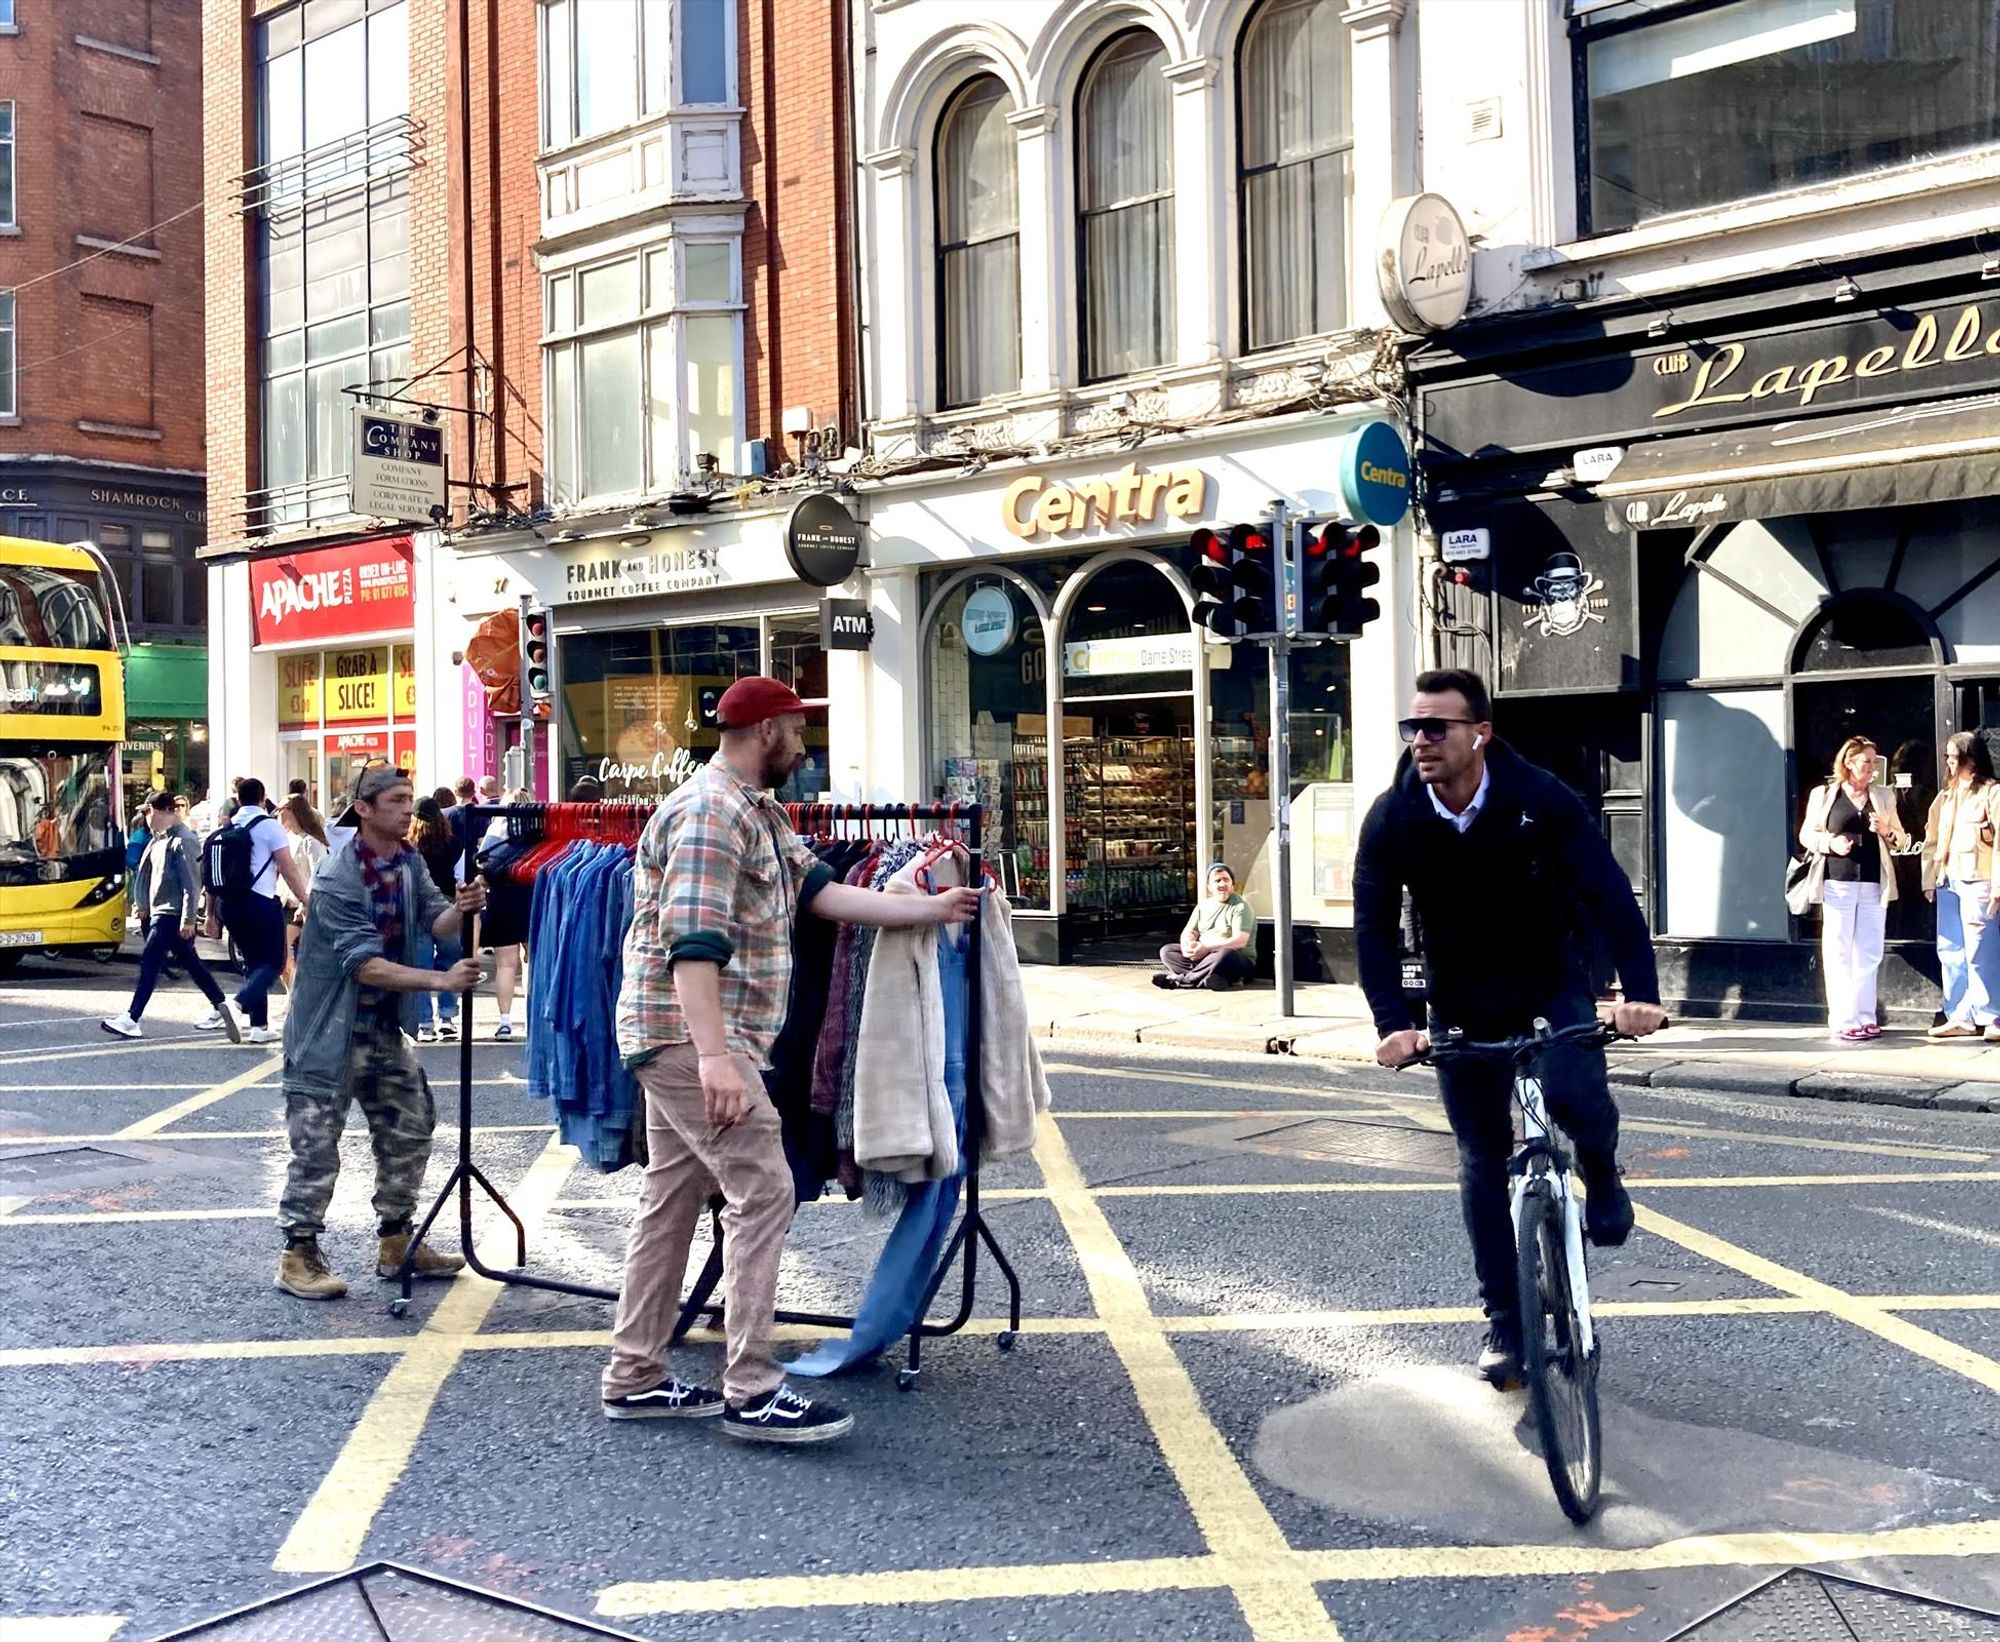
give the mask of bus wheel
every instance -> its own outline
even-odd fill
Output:
[[[102,945],[90,949],[90,956],[101,965],[107,965],[114,961],[118,955],[120,949],[116,946]]]
[[[0,977],[10,975],[19,964],[22,954],[21,949],[11,948],[0,949]]]

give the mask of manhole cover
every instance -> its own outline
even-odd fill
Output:
[[[1691,1301],[1731,1298],[1743,1292],[1742,1280],[1730,1273],[1695,1269],[1673,1270],[1617,1263],[1615,1256],[1607,1258],[1601,1250],[1590,1265],[1591,1295],[1600,1302]]]
[[[198,1638],[208,1642],[574,1642],[591,1637],[637,1642],[630,1635],[395,1564],[379,1563],[157,1638],[156,1642]]]
[[[1335,1119],[1307,1119],[1237,1135],[1236,1144],[1247,1150],[1271,1155],[1429,1173],[1456,1173],[1458,1151],[1451,1135],[1404,1126]]]
[[[0,1156],[0,1185],[41,1184],[58,1177],[97,1172],[109,1168],[125,1168],[141,1160],[121,1154],[86,1146]]]
[[[1975,1642],[1993,1642],[2000,1634],[2000,1615],[1796,1568],[1778,1576],[1677,1634],[1671,1642]]]

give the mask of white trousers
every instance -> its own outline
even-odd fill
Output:
[[[1831,1031],[1877,1025],[1877,976],[1885,945],[1886,908],[1880,883],[1829,881],[1824,884],[1821,948]]]

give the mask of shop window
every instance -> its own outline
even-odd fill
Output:
[[[734,472],[739,445],[742,340],[736,241],[678,241],[674,244],[551,275],[547,278],[548,342],[545,349],[550,413],[551,481],[559,504],[658,495],[686,486],[709,458],[724,473]]]
[[[1724,4],[1661,5],[1658,0],[1571,0],[1586,165],[1578,202],[1587,232],[1609,232],[1678,212],[1697,210],[2000,142],[2000,39],[1988,7],[1925,0],[1731,0]]]
[[[1085,80],[1080,103],[1079,174],[1083,365],[1085,380],[1098,380],[1159,367],[1172,358],[1174,321],[1174,236],[1171,97],[1164,74],[1166,51],[1152,34],[1134,30],[1113,41],[1098,57]]]
[[[1013,105],[999,79],[986,75],[960,90],[941,123],[937,154],[938,344],[945,407],[959,406],[1018,391],[1020,383],[1018,200],[1016,182],[1016,141],[1006,119]]]
[[[659,801],[714,755],[720,741],[714,706],[731,681],[761,669],[761,633],[755,621],[586,633],[563,638],[559,653],[560,693],[558,717],[564,766],[558,784],[565,789],[584,774],[602,781],[608,798]],[[824,768],[824,725],[807,736]]]
[[[733,7],[728,0],[547,0],[542,9],[545,102],[543,132],[544,147],[553,149],[627,125],[640,118],[678,106],[729,106],[733,101]]]
[[[1341,21],[1339,0],[1267,0],[1247,30],[1239,62],[1241,245],[1245,308],[1245,347],[1254,351],[1345,327],[1348,221],[1352,190],[1352,147],[1347,26]]]
[[[1796,624],[1718,573],[1707,572],[1698,565],[1690,569],[1670,613],[1661,644],[1659,667],[1660,680],[1674,682],[1703,678],[1783,676],[1789,665]]]
[[[1779,688],[1730,692],[1668,691],[1661,694],[1663,933],[1677,937],[1785,940],[1789,932],[1782,888],[1794,830],[1785,796],[1784,692]]]
[[[1919,615],[1902,603],[1877,596],[1862,595],[1835,601],[1806,629],[1797,652],[1797,671],[1806,672],[1927,665],[1934,659],[1927,628]]]

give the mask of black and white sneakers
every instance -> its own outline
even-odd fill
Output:
[[[742,1441],[799,1445],[830,1441],[846,1435],[854,1428],[853,1417],[830,1403],[812,1401],[782,1385],[774,1391],[738,1407],[729,1407],[724,1412],[722,1429],[724,1434]]]
[[[716,1417],[724,1412],[724,1400],[718,1392],[702,1386],[692,1385],[671,1377],[649,1390],[602,1400],[603,1412],[608,1419],[695,1419]]]

